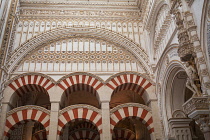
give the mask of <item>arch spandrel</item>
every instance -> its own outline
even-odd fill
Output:
[[[100,39],[105,40],[117,46],[119,46],[131,53],[131,54],[138,62],[141,67],[144,71],[144,72],[149,74],[153,72],[148,64],[149,61],[148,56],[145,52],[141,47],[141,46],[124,36],[109,30],[105,29],[96,28],[90,27],[84,27],[78,26],[80,27],[73,27],[75,26],[71,27],[57,28],[46,32],[36,36],[29,40],[24,43],[14,51],[14,53],[11,58],[8,62],[7,65],[9,72],[14,72],[15,70],[23,60],[25,58],[35,50],[55,41],[58,40],[69,38],[86,37]]]

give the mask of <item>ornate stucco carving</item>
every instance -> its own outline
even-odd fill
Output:
[[[106,41],[93,38],[73,38],[69,39],[63,39],[49,44],[35,51],[29,55],[19,67],[16,71],[17,73],[30,71],[33,72],[47,72],[45,73],[56,72],[67,73],[76,71],[95,72],[101,72],[105,73],[105,71],[110,72],[118,72],[128,70],[143,72],[142,71],[141,67],[138,66],[138,62],[126,51],[118,46],[112,44]],[[129,65],[131,67],[124,67]]]
[[[74,26],[59,28],[41,34],[34,37],[30,40],[22,44],[21,47],[17,48],[9,61],[8,60],[7,66],[9,69],[9,71],[13,71],[28,54],[39,47],[41,47],[48,44],[53,41],[58,40],[63,38],[82,37],[86,36],[87,37],[91,37],[102,38],[116,45],[118,45],[122,47],[132,54],[133,54],[134,58],[136,58],[141,61],[139,61],[140,66],[146,71],[144,72],[151,72],[151,71],[147,63],[148,63],[148,56],[142,48],[137,44],[131,40],[121,35],[111,31],[104,29],[94,28],[92,27]]]

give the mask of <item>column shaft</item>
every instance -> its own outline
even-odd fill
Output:
[[[111,140],[112,136],[111,138],[110,123],[110,111],[109,102],[103,102],[101,103],[102,113],[102,126],[103,132],[102,130],[101,140]]]
[[[51,104],[51,108],[50,121],[49,132],[48,139],[51,140],[57,140],[57,136],[58,122],[59,105],[59,102],[52,102]]]
[[[8,103],[2,103],[2,109],[0,113],[0,140],[3,140],[4,138],[3,134],[4,135],[5,124],[7,111],[8,111],[9,107]]]

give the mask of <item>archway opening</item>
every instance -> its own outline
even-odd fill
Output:
[[[12,127],[9,132],[7,136],[9,140],[15,140],[19,139],[19,140],[23,139],[27,140],[29,139],[38,140],[42,139],[40,140],[47,140],[47,135],[45,127],[39,122],[34,120],[26,120],[19,122]]]
[[[128,103],[137,103],[145,105],[145,101],[142,96],[141,91],[142,91],[142,87],[136,84],[130,83],[125,83],[127,84],[123,84],[117,87],[113,92],[111,98],[110,104],[110,108],[113,108],[117,106],[118,105]],[[147,95],[143,95],[144,97]],[[144,94],[146,94],[145,92]]]
[[[117,123],[114,128],[112,138],[113,136],[113,140],[151,140],[149,131],[148,130],[146,126],[138,119],[140,118],[134,117],[127,117]]]
[[[49,109],[51,108],[50,99],[47,90],[40,86],[35,84],[27,84],[29,85],[25,85],[17,89],[13,95],[10,101],[11,105],[11,108],[14,108],[27,105],[35,105],[43,107],[47,109]]]
[[[66,139],[73,140],[100,140],[100,134],[97,128],[93,123],[88,120],[84,119],[76,119],[69,122],[63,127],[62,132],[60,138],[60,140]]]
[[[187,78],[188,78],[186,73],[185,70],[180,67],[175,67],[171,72],[167,81],[166,88],[166,104],[168,120],[169,119],[173,117],[171,115],[177,110],[183,110],[183,109],[182,105],[191,98],[192,98],[193,94],[193,93],[190,89],[186,87]],[[194,119],[190,124],[193,138],[197,138],[203,140],[203,135],[199,127],[195,122]]]
[[[61,109],[62,109],[68,106],[72,105],[81,104],[85,104],[90,105],[95,107],[100,108],[99,102],[98,93],[93,87],[86,84],[76,84],[71,86],[64,91],[62,96],[61,99]]]

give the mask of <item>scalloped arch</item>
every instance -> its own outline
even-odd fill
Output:
[[[59,40],[65,38],[86,37],[92,37],[100,39],[103,39],[118,46],[122,47],[132,54],[138,61],[140,65],[144,70],[147,73],[152,73],[152,71],[149,65],[148,64],[149,61],[148,56],[145,52],[141,47],[141,46],[137,44],[130,39],[124,36],[112,31],[105,29],[91,27],[77,26],[69,26],[67,27],[57,28],[38,35],[29,40],[24,43],[14,51],[14,53],[7,63],[7,67],[9,72],[13,72],[18,66],[25,57],[34,50],[39,48],[56,40]]]

